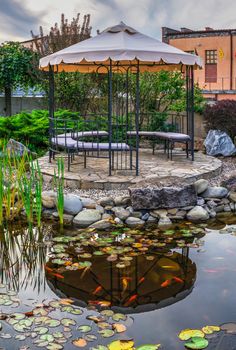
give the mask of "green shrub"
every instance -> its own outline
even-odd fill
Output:
[[[224,131],[233,139],[236,135],[236,101],[232,100],[222,100],[217,102],[213,105],[212,106],[208,105],[206,107],[204,113],[204,118],[206,122],[206,128],[208,132],[211,129],[219,130]]]

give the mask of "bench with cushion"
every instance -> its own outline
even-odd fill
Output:
[[[186,156],[188,159],[189,155],[189,149],[188,145],[191,140],[190,136],[186,134],[173,132],[149,131],[139,131],[138,134],[140,136],[154,138],[158,138],[164,140],[165,144],[165,152],[167,148],[168,153],[167,151],[168,158],[170,157],[172,161],[172,152],[174,145],[175,142],[182,143],[184,143],[186,147]],[[131,131],[127,132],[128,136],[132,137],[136,136],[136,131]],[[192,161],[193,159],[193,153],[192,155]],[[154,152],[154,147],[153,149],[153,154]]]

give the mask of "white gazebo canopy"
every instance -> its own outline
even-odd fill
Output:
[[[107,68],[111,63],[114,70],[120,70],[120,67],[136,65],[139,63],[140,71],[158,71],[162,69],[170,70],[181,69],[182,66],[193,66],[194,68],[201,67],[201,59],[199,56],[190,54],[158,40],[143,34],[121,22],[120,24],[107,28],[101,34],[78,43],[50,55],[40,59],[40,69],[47,71],[50,65],[56,73],[62,71],[71,72],[78,71],[84,73],[88,73],[97,71],[101,73],[107,72]]]

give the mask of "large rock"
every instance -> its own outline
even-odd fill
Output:
[[[145,222],[146,221],[141,220],[140,218],[132,217],[128,217],[125,222],[128,227],[133,228],[142,228],[144,226]]]
[[[57,194],[53,191],[43,191],[42,194],[42,203],[44,207],[48,209],[52,209],[56,207],[56,200]]]
[[[232,172],[231,171],[230,177],[229,177],[226,179],[222,181],[221,186],[226,187],[229,191],[233,191],[236,192],[236,171]]]
[[[72,215],[76,215],[77,214],[81,211],[83,207],[80,197],[76,195],[70,194],[68,194],[64,196],[64,213]]]
[[[116,217],[117,217],[122,220],[126,220],[130,215],[130,211],[125,209],[122,207],[113,207],[112,210]]]
[[[89,209],[96,209],[96,203],[93,199],[85,197],[81,197],[80,199],[84,208]]]
[[[200,206],[195,206],[194,208],[187,213],[187,219],[191,221],[204,221],[209,219],[209,214],[205,209]]]
[[[91,228],[93,228],[99,230],[104,230],[108,229],[112,227],[112,223],[108,220],[106,220],[102,219],[102,220],[96,222],[89,226]]]
[[[171,222],[170,218],[166,217],[161,217],[158,222],[158,227],[163,228],[161,227],[171,226],[172,224],[172,220]]]
[[[174,184],[169,186],[155,187],[150,187],[130,188],[130,193],[131,197],[132,205],[135,210],[149,209],[156,209],[163,208],[168,209],[173,208],[177,208],[196,205],[197,201],[197,197],[195,188],[193,184]]]
[[[6,151],[10,153],[12,155],[21,156],[26,155],[31,153],[29,149],[21,143],[13,139],[10,139],[7,144],[6,147]]]
[[[236,192],[230,192],[229,197],[229,198],[232,202],[236,202]]]
[[[205,198],[218,198],[218,199],[226,197],[228,194],[228,190],[226,188],[222,187],[208,187],[207,190],[202,193],[201,196]]]
[[[73,221],[74,224],[78,226],[83,228],[84,227],[90,226],[92,224],[100,220],[101,220],[101,214],[98,210],[92,209],[85,209],[76,215]]]
[[[209,183],[207,180],[203,179],[201,179],[197,180],[194,184],[194,186],[196,190],[197,194],[200,194],[207,190]]]
[[[114,199],[111,197],[105,197],[101,199],[100,198],[99,204],[104,207],[109,206],[113,207],[115,204]]]

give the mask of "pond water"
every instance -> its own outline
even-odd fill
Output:
[[[117,339],[134,339],[136,347],[145,344],[161,344],[163,349],[184,349],[184,343],[178,339],[179,332],[187,328],[200,329],[207,325],[219,325],[236,321],[236,217],[231,216],[227,218],[223,216],[220,220],[197,226],[189,223],[174,226],[164,231],[154,228],[143,231],[124,229],[120,228],[108,233],[91,231],[66,229],[62,232],[55,226],[44,223],[40,231],[36,228],[29,229],[22,224],[6,228],[0,235],[1,254],[0,259],[0,305],[1,317],[0,347],[7,350],[24,349],[76,349],[78,345],[85,349],[106,349],[98,345],[106,345]],[[209,349],[236,349],[236,335],[220,332],[209,335]],[[79,343],[72,344],[77,339]]]

